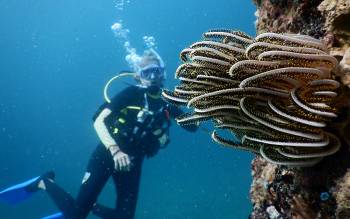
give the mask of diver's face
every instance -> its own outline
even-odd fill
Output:
[[[140,80],[143,85],[147,87],[154,86],[162,87],[165,77],[164,67],[163,69],[162,67],[155,65],[151,65],[153,66],[150,66],[141,70],[140,75]]]

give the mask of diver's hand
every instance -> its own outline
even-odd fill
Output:
[[[119,150],[113,156],[114,163],[115,165],[115,169],[118,171],[130,171],[131,163],[129,155]]]

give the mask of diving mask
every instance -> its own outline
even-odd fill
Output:
[[[150,64],[152,65],[149,65],[139,71],[139,76],[142,83],[147,86],[154,85],[158,85],[162,84],[162,83],[165,78],[165,68],[155,64]]]
[[[154,64],[152,64],[140,70],[140,78],[148,80],[164,79],[165,75],[164,70],[165,70],[164,68]]]

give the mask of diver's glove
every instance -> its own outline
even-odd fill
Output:
[[[115,166],[115,169],[118,171],[130,171],[131,163],[129,155],[121,151],[117,145],[113,145],[109,147],[109,151],[111,152],[114,162]]]

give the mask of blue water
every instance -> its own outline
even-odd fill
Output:
[[[131,42],[141,53],[144,47],[142,40],[143,35],[155,36],[158,50],[167,65],[168,78],[167,87],[172,88],[176,82],[173,78],[173,73],[180,62],[178,57],[181,50],[200,38],[202,33],[211,28],[235,28],[254,35],[254,15],[255,8],[251,1],[203,0],[190,1],[186,0],[169,1],[147,0],[132,0],[124,5],[123,10],[115,8],[116,1],[68,0],[0,0],[0,148],[0,189],[28,178],[36,176],[50,169],[55,170],[57,182],[74,195],[77,193],[89,156],[99,141],[93,129],[91,117],[103,100],[102,89],[106,81],[120,70],[129,68],[124,58],[126,52],[111,31],[110,26],[120,19],[130,30],[129,37]],[[173,124],[171,131],[172,143],[154,158],[146,161],[144,165],[140,196],[136,215],[136,219],[206,219],[247,218],[251,207],[249,202],[250,170],[251,154],[222,147],[212,142],[209,135],[201,131],[194,134],[188,133]],[[22,204],[12,208],[0,203],[0,219],[35,219],[55,212],[58,210],[45,193],[41,192]],[[115,198],[113,183],[108,183],[98,201],[113,207]],[[122,89],[122,85],[114,90]]]

